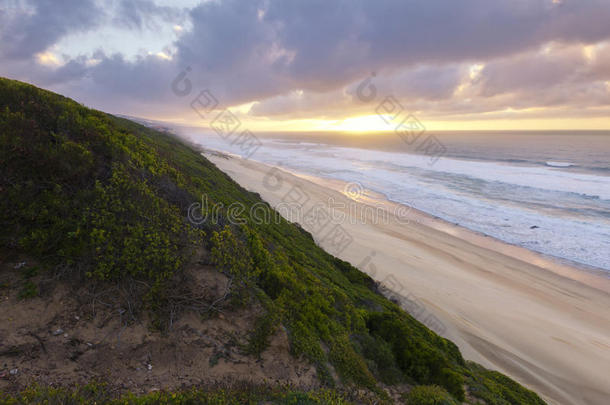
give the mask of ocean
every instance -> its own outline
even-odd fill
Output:
[[[394,133],[349,134],[321,133],[256,134],[262,145],[258,149],[245,152],[243,144],[224,139],[213,133],[190,133],[189,137],[206,148],[242,155],[250,155],[250,159],[285,168],[303,174],[355,183],[383,195],[389,200],[410,206],[447,221],[519,246],[566,261],[601,270],[610,278],[610,132],[558,131],[554,132],[436,132],[431,134],[442,147],[442,156],[429,156],[413,142],[409,145]]]

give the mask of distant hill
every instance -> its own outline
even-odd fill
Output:
[[[376,282],[353,266],[324,252],[302,228],[283,220],[260,223],[245,215],[253,205],[262,203],[258,195],[244,190],[195,150],[170,134],[153,130],[128,120],[89,109],[65,97],[16,81],[0,78],[0,294],[3,299],[0,330],[0,402],[16,398],[25,402],[51,400],[77,403],[122,401],[161,403],[257,403],[266,399],[275,403],[367,403],[452,404],[457,403],[518,404],[544,404],[537,395],[503,375],[464,360],[455,344],[435,334],[378,292]],[[187,207],[207,196],[207,210],[222,206],[215,217],[196,225],[187,220]],[[235,202],[247,207],[240,221],[229,221],[228,207]]]

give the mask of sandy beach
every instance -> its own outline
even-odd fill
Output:
[[[327,236],[328,227],[320,228],[301,218],[295,218],[328,251],[358,267],[404,298],[402,303],[413,315],[438,333],[458,344],[465,358],[505,373],[538,393],[552,404],[607,404],[610,397],[610,280],[551,260],[522,248],[511,246],[384,200],[381,196],[358,190],[345,194],[343,183],[299,176],[256,162],[213,154],[205,154],[209,159],[246,189],[257,193],[274,208],[296,192],[303,198],[303,206],[328,206],[330,197],[335,215],[333,226],[340,225],[351,242],[338,252]]]

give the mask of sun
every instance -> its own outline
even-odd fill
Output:
[[[331,121],[321,121],[318,125],[317,130],[328,131],[357,132],[371,132],[390,131],[394,129],[392,125],[387,122],[380,115],[374,114],[364,116],[350,117],[343,120]]]

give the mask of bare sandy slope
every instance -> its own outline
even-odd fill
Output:
[[[215,155],[207,157],[246,189],[257,192],[274,207],[283,202],[301,199],[304,213],[317,203],[327,207],[331,198],[333,219],[331,225],[340,225],[353,240],[345,249],[339,252],[336,240],[325,236],[329,228],[313,225],[308,216],[295,217],[325,249],[350,262],[408,299],[402,302],[415,316],[434,330],[457,343],[465,357],[507,374],[539,393],[552,404],[610,404],[610,296],[607,280],[591,276],[562,265],[553,265],[539,255],[464,230],[412,211],[394,215],[395,204],[385,202],[386,217],[370,209],[371,200],[363,194],[358,203],[350,199],[330,183],[325,185],[282,171],[255,162]],[[357,197],[361,190],[350,190]],[[582,280],[574,280],[580,273]]]
[[[171,390],[210,386],[216,388],[238,384],[288,384],[306,390],[319,388],[315,367],[303,360],[291,357],[287,332],[280,327],[270,340],[269,346],[259,357],[245,354],[242,349],[254,327],[256,319],[265,312],[258,303],[241,308],[219,307],[222,312],[213,313],[206,319],[192,311],[184,310],[166,334],[149,329],[149,319],[131,319],[128,311],[120,312],[113,301],[112,288],[91,293],[89,286],[77,287],[65,281],[47,285],[48,290],[39,297],[23,300],[18,298],[20,272],[12,269],[16,260],[6,261],[0,257],[0,286],[12,285],[8,288],[0,288],[0,392],[18,392],[33,384],[51,385],[69,387],[76,384],[82,385],[98,380],[106,383],[109,390],[119,393],[129,392],[139,394],[161,389]],[[215,300],[223,295],[228,279],[213,267],[194,264],[187,269],[189,282],[200,295]],[[27,261],[29,268],[35,264],[30,260],[22,257],[16,262]],[[45,286],[39,275],[37,283]]]

